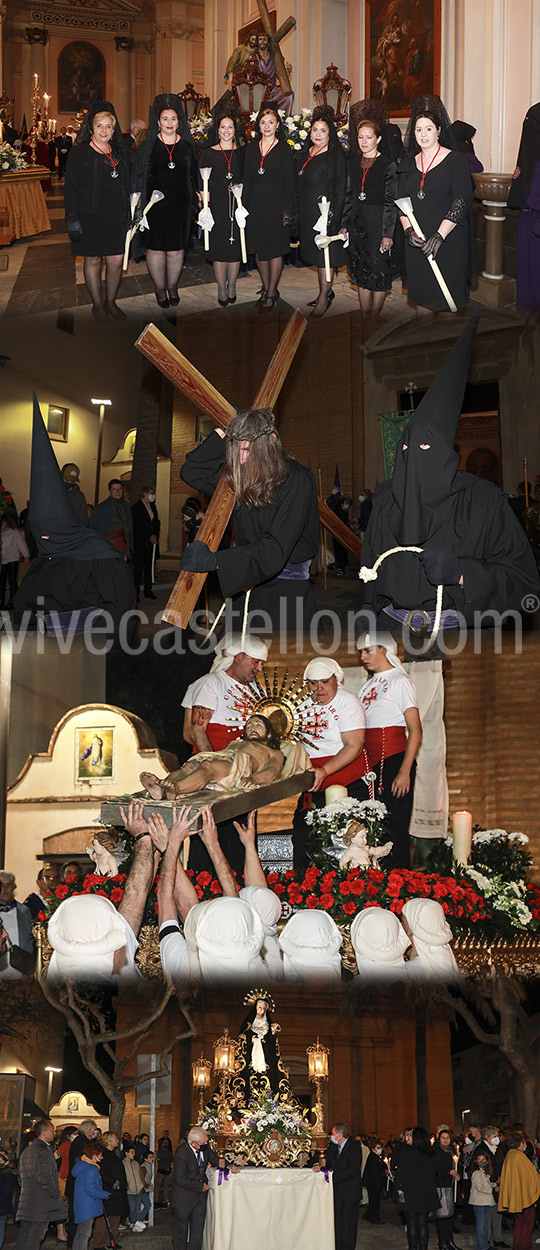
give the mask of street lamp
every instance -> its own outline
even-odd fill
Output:
[[[99,483],[101,463],[103,432],[105,409],[106,406],[111,406],[112,402],[109,398],[101,399],[91,398],[91,404],[99,408],[99,423],[96,468],[95,495],[94,502],[94,506],[97,506],[99,502]]]
[[[44,1069],[48,1074],[47,1103],[47,1110],[50,1111],[52,1096],[52,1087],[54,1074],[61,1073],[63,1069],[59,1067],[48,1065]]]
[[[470,1108],[465,1108],[467,1109],[462,1110],[461,1114],[462,1122],[462,1131],[466,1130],[465,1129],[465,1124],[464,1117],[472,1112]]]

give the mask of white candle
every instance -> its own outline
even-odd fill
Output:
[[[460,864],[466,865],[470,858],[472,842],[472,818],[471,813],[464,811],[454,813],[452,821],[453,837],[453,856],[455,861]]]
[[[347,788],[341,785],[330,785],[325,792],[325,803],[328,805],[339,800],[346,799],[348,796]]]

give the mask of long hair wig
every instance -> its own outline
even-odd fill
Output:
[[[226,435],[226,455],[224,465],[225,478],[234,492],[237,506],[244,504],[251,508],[259,508],[271,502],[279,485],[287,479],[293,459],[283,448],[275,427],[274,417],[271,409],[252,409],[240,413],[228,425]],[[250,443],[249,455],[245,463],[240,464],[240,445],[244,440]]]

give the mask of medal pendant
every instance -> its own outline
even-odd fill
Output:
[[[175,169],[175,162],[171,161],[169,161],[168,166],[169,169]]]
[[[233,176],[231,172],[229,170],[226,174],[226,177],[227,181],[232,181]]]
[[[298,176],[302,176],[304,172],[304,170],[302,169],[298,171]]]
[[[422,201],[425,197],[425,193],[421,187],[417,193],[417,198]]]
[[[362,191],[359,195],[359,200],[364,201],[365,201],[367,197],[366,193]]]
[[[118,172],[115,170],[114,170],[111,175],[112,178],[118,178]]]
[[[257,174],[262,175],[265,173],[264,167],[260,167]]]

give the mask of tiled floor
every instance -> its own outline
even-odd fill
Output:
[[[0,317],[20,318],[45,313],[69,313],[86,320],[90,315],[90,299],[84,283],[82,259],[72,257],[65,226],[62,187],[55,183],[47,199],[52,231],[34,238],[19,240],[1,253],[8,256],[8,270],[0,275]],[[180,285],[181,302],[177,315],[206,311],[217,304],[217,291],[211,266],[205,262],[201,244],[197,242],[187,258]],[[155,318],[162,315],[156,304],[152,284],[144,263],[131,262],[123,279],[118,299],[119,305],[128,316]],[[290,264],[285,266],[279,289],[287,303],[308,315],[310,302],[318,292],[315,271]],[[326,315],[330,317],[359,309],[357,295],[350,283],[345,270],[341,270],[335,282],[336,297]],[[401,282],[396,282],[383,310],[383,321],[399,314],[416,317],[401,290]],[[255,270],[240,277],[237,290],[238,303],[255,303],[260,285],[259,273]]]

